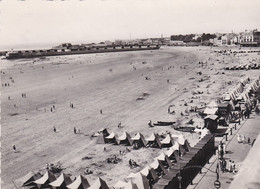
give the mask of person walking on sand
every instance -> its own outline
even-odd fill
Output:
[[[119,124],[118,123],[118,128],[121,128],[122,124],[121,125],[121,120]]]
[[[153,127],[152,121],[150,120],[148,124],[150,126],[148,127]]]
[[[56,127],[54,125],[53,128],[54,133],[56,133]]]
[[[250,137],[248,137],[248,141],[247,141],[250,146],[251,141]]]
[[[16,150],[16,146],[14,144],[13,147],[14,153],[18,152]]]
[[[77,131],[75,126],[74,129],[74,134],[77,134]]]
[[[100,109],[100,113],[102,116],[103,112],[102,109]]]

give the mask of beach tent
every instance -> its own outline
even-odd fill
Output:
[[[191,149],[191,147],[187,139],[185,139],[184,144],[180,146],[182,147],[186,150],[184,151],[190,151]]]
[[[102,128],[97,132],[104,135],[104,137],[108,136],[109,134],[108,130],[106,128]]]
[[[101,134],[97,136],[96,144],[105,144],[105,140],[103,134]]]
[[[139,146],[144,146],[144,148],[147,144],[147,142],[142,134],[138,132],[135,136],[130,139],[134,142],[132,143],[138,143]]]
[[[135,184],[131,181],[127,182],[127,183],[124,188],[125,189],[138,189],[136,185],[137,184]]]
[[[46,171],[46,172],[42,177],[37,180],[36,180],[33,182],[37,184],[39,188],[45,188],[43,187],[50,185],[48,184],[56,180],[56,178],[50,171]]]
[[[175,152],[175,150],[179,150],[180,145],[178,144],[180,143],[174,143],[174,145],[170,148],[173,149]]]
[[[166,172],[166,170],[160,161],[156,159],[156,160],[153,161],[149,166],[154,169],[157,173],[162,174],[162,173],[165,174]]]
[[[175,160],[173,161],[178,162],[180,160],[179,153],[179,147],[178,150],[174,149],[175,148],[170,148],[170,149],[165,152],[165,153],[169,158],[171,160]]]
[[[132,172],[125,178],[127,179],[131,179],[135,177],[136,175],[136,173],[132,173]]]
[[[157,175],[155,170],[152,168],[149,170],[149,174],[148,174],[147,178],[149,181],[150,182],[153,184],[157,182],[159,179],[158,175]]]
[[[20,187],[23,187],[36,186],[36,182],[35,184],[34,181],[37,180],[43,176],[39,173],[36,174],[32,171],[29,172],[29,173],[22,177],[16,180],[15,179],[16,184]]]
[[[210,132],[216,132],[218,126],[218,122],[217,120],[218,116],[216,115],[208,115],[208,116],[204,118],[204,127],[210,130]]]
[[[218,109],[218,105],[213,99],[206,107],[203,113],[208,115],[212,114],[216,114]]]
[[[168,168],[171,167],[172,163],[171,163],[169,158],[166,154],[162,152],[159,156],[154,159],[156,159],[162,162],[163,165]]]
[[[121,181],[121,180],[117,182],[113,187],[115,189],[124,189],[127,184],[127,182]]]
[[[133,183],[136,184],[137,188],[140,189],[147,189],[151,188],[149,186],[149,182],[147,178],[139,172],[138,172],[134,178],[132,180]]]
[[[156,175],[156,171],[152,168],[148,166],[147,166],[139,172],[141,173],[141,174],[145,176],[146,176],[147,180],[148,178],[149,184],[150,186],[156,182],[157,182],[159,178],[157,174]]]
[[[179,143],[177,144],[184,145],[185,141],[185,139],[183,135],[182,134],[180,135],[172,134],[171,137],[175,139],[176,143],[177,142]]]
[[[84,189],[89,188],[90,185],[89,184],[88,180],[84,177],[81,175],[79,175],[76,179],[75,181],[68,185],[67,184],[67,188],[72,189]]]
[[[58,179],[48,184],[50,185],[54,187],[55,187],[55,189],[67,188],[65,187],[73,182],[72,181],[69,175],[63,173],[57,178]]]
[[[140,173],[141,173],[145,176],[147,177],[151,168],[150,168],[148,164],[145,168],[140,171]]]
[[[106,128],[101,128],[101,129],[97,131],[99,132],[97,132],[92,135],[93,137],[97,137],[102,134],[104,137],[108,136],[109,134]]]
[[[110,133],[106,138],[105,136],[105,142],[108,143],[112,143],[117,144],[116,134],[115,136],[114,132]]]
[[[218,104],[213,100],[206,106],[209,108],[217,108],[218,106]]]
[[[218,109],[219,108],[210,108],[206,107],[203,113],[207,115],[213,115],[217,113]]]
[[[168,164],[169,168],[172,168],[172,162],[171,162],[169,157],[166,155],[165,158],[165,162]]]
[[[119,137],[117,138],[118,142],[118,144],[121,144],[132,145],[133,141],[132,143],[131,137],[127,132],[123,132],[123,134]]]
[[[170,134],[167,134],[165,138],[161,141],[162,147],[169,147],[173,145],[174,145],[174,141],[172,137],[171,138]]]
[[[161,148],[162,146],[161,141],[159,139],[158,135],[154,133],[152,133],[151,136],[145,139],[146,140],[148,145],[151,144],[152,148],[153,147]]]
[[[152,133],[147,139],[146,137],[146,141],[149,142],[153,142],[155,139],[155,133]]]
[[[155,159],[163,161],[165,160],[165,156],[167,156],[162,152],[160,155],[155,158]]]
[[[210,131],[206,128],[205,128],[201,130],[201,138],[202,138],[208,134],[210,134]]]
[[[99,178],[87,189],[109,189],[108,185],[106,183],[103,179]]]

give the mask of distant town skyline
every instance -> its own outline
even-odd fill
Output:
[[[241,32],[245,30],[260,29],[260,19],[259,15],[260,5],[260,1],[256,0],[251,1],[241,0],[202,0],[198,1],[188,0],[85,0],[81,1],[77,0],[52,1],[44,0],[28,0],[24,1],[8,0],[1,0],[0,5],[0,50],[7,50],[13,48],[22,48],[48,45],[53,45],[65,42],[78,43],[98,42],[106,40],[127,39],[158,37],[169,37],[174,34],[207,33],[220,33]]]

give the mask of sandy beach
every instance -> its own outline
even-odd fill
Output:
[[[246,53],[226,55],[216,53],[215,50],[221,50],[227,47],[163,47],[159,50],[80,55],[49,57],[39,59],[1,60],[1,159],[2,163],[1,167],[2,187],[7,189],[14,188],[13,181],[26,174],[31,170],[45,173],[45,163],[60,163],[64,169],[63,172],[71,174],[72,178],[84,173],[85,168],[94,172],[86,177],[91,183],[99,177],[105,180],[109,186],[113,186],[118,180],[122,180],[131,172],[137,172],[153,161],[156,156],[167,149],[143,148],[138,150],[128,147],[131,151],[123,155],[118,152],[126,149],[126,145],[96,144],[96,139],[90,136],[102,128],[107,128],[109,132],[114,132],[120,136],[125,130],[133,136],[140,131],[146,138],[153,133],[168,132],[182,134],[170,127],[156,127],[150,128],[147,124],[150,119],[154,122],[161,121],[175,121],[176,125],[185,126],[191,118],[196,122],[192,126],[203,126],[203,121],[197,114],[188,111],[194,106],[203,107],[211,101],[221,98],[224,93],[237,84],[246,76],[252,78],[260,76],[260,70],[224,70],[224,66],[229,66],[249,63],[253,61],[259,64],[260,60],[258,53]],[[192,146],[199,140],[199,134],[182,133]],[[118,164],[107,164],[106,159],[115,155],[121,160]],[[128,164],[129,158],[135,161],[141,166],[131,170]],[[171,104],[175,114],[168,114],[168,108]],[[12,145],[16,145],[19,154],[13,152]],[[80,130],[80,134],[74,134],[73,129],[75,127]],[[118,128],[118,122],[122,122],[122,127]],[[232,47],[233,51],[240,47]],[[53,130],[54,126],[57,130],[56,134]],[[9,86],[2,86],[8,82]],[[73,103],[73,109],[69,105]]]

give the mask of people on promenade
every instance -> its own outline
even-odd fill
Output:
[[[238,144],[239,143],[243,142],[242,141],[242,137],[238,132],[237,137]]]
[[[226,165],[227,167],[226,163],[227,164],[225,159],[221,159],[220,162],[220,167],[223,174],[226,170]]]
[[[232,172],[232,161],[230,159],[227,164],[227,168],[228,172]]]
[[[224,149],[222,141],[221,140],[218,147],[219,157],[221,159],[223,159],[224,153]]]
[[[245,142],[246,138],[245,135],[242,135],[242,141],[244,145],[246,141]]]
[[[232,173],[235,174],[236,172],[236,166],[233,160],[231,164]]]

